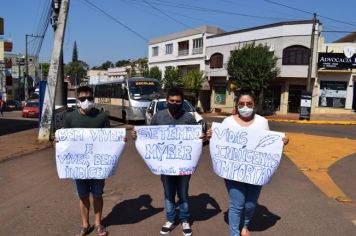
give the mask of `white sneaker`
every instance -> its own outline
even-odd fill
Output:
[[[174,223],[173,223],[169,221],[167,221],[162,227],[160,233],[160,234],[165,235],[170,233],[175,227]]]
[[[188,236],[192,235],[192,231],[189,223],[187,222],[182,222],[183,234],[184,236]]]

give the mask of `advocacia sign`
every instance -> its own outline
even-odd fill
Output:
[[[349,58],[343,53],[319,53],[318,62],[318,68],[331,69],[337,70],[338,69],[356,69],[356,55],[354,54],[350,57]]]

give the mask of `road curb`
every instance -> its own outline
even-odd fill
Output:
[[[356,125],[356,121],[334,121],[316,120],[296,120],[278,119],[272,119],[266,118],[269,120],[267,121],[278,122],[294,123],[303,124],[313,124],[330,125]]]
[[[35,152],[50,148],[54,145],[50,144],[45,144],[47,145],[40,146],[35,148],[24,150],[18,152],[12,153],[8,155],[1,157],[0,158],[0,163],[2,163],[13,160],[23,157],[23,156],[31,154]]]

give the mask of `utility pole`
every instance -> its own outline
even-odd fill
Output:
[[[64,76],[63,55],[63,51],[62,49],[59,61],[59,78],[57,82],[56,92],[55,103],[56,106],[63,106],[66,104],[64,96],[65,92],[64,91]],[[57,26],[60,10],[62,0],[52,0],[52,26],[54,30],[55,33],[57,29]]]
[[[24,91],[25,99],[26,101],[29,97],[28,92],[28,81],[29,75],[28,58],[28,37],[42,38],[44,36],[35,35],[31,34],[25,34],[25,65],[24,86]]]
[[[42,111],[41,116],[40,128],[38,137],[39,141],[49,141],[51,132],[53,113],[54,115],[54,104],[56,93],[57,82],[60,78],[59,73],[59,67],[61,54],[63,46],[64,36],[70,0],[62,0],[57,24],[56,23],[56,27],[54,43],[51,60],[47,82],[46,89]]]
[[[311,88],[310,84],[311,82],[311,76],[313,64],[314,46],[315,37],[315,33],[316,19],[316,13],[314,13],[313,20],[312,31],[310,45],[310,50],[309,63],[308,67],[307,84],[307,92],[310,92]]]

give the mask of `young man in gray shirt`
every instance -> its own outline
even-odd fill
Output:
[[[190,225],[190,221],[188,188],[191,175],[174,176],[170,175],[161,175],[161,179],[164,189],[165,203],[165,207],[167,222],[162,227],[160,233],[165,235],[170,233],[175,228],[176,224],[175,220],[176,214],[176,208],[175,197],[177,194],[179,201],[179,220],[182,225],[184,236],[190,236],[192,232]],[[168,109],[158,111],[152,118],[151,125],[195,125],[197,123],[193,115],[183,109],[184,95],[182,90],[178,88],[170,88],[167,93],[167,105]],[[131,135],[135,140],[137,136],[136,131],[132,130]]]

